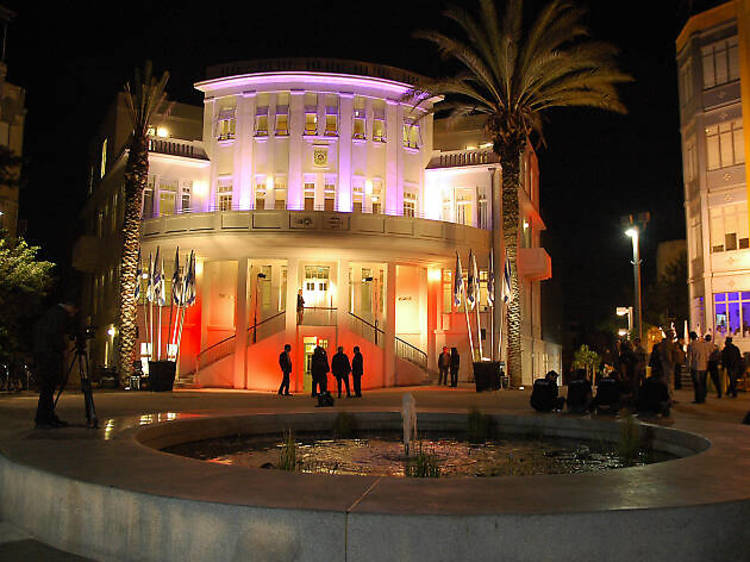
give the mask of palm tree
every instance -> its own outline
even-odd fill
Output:
[[[615,84],[630,81],[631,77],[619,71],[614,62],[615,48],[608,44],[590,40],[587,30],[581,21],[584,11],[567,0],[552,0],[528,27],[523,26],[523,0],[505,0],[502,13],[498,12],[493,0],[479,0],[479,11],[475,15],[461,7],[451,6],[443,14],[461,27],[462,37],[451,37],[437,31],[419,31],[414,36],[435,43],[443,56],[458,63],[460,71],[454,76],[421,84],[410,93],[418,101],[437,94],[446,96],[445,105],[453,116],[486,115],[485,128],[502,165],[502,240],[511,270],[511,299],[507,307],[508,366],[512,384],[518,387],[522,380],[519,283],[517,267],[517,254],[519,234],[519,174],[522,157],[533,132],[541,136],[542,115],[548,110],[556,107],[588,106],[621,113],[627,112],[615,89]],[[497,229],[499,222],[500,194],[493,192],[493,254],[495,266],[495,302],[500,303],[501,280],[504,258]],[[494,334],[500,334],[502,315],[496,314]]]
[[[166,101],[165,88],[170,74],[164,72],[158,81],[153,75],[151,62],[147,60],[142,73],[136,68],[133,86],[128,82],[125,87],[128,112],[132,127],[132,132],[128,144],[129,151],[124,176],[125,206],[124,221],[122,229],[122,246],[119,279],[119,314],[118,325],[119,337],[118,358],[120,376],[129,376],[132,370],[132,361],[136,340],[137,303],[135,299],[138,259],[140,247],[142,200],[144,189],[147,185],[149,168],[148,153],[148,130],[153,118],[158,115]]]

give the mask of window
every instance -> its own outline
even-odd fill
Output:
[[[287,206],[287,183],[285,177],[276,177],[274,184],[274,209],[279,210],[286,210]]]
[[[191,206],[192,184],[193,184],[192,180],[182,180],[181,197],[181,209],[183,213],[190,212],[191,210]]]
[[[217,190],[217,207],[220,212],[228,211],[232,209],[232,204],[233,186],[231,178],[218,179]]]
[[[692,67],[690,62],[687,62],[680,67],[679,74],[679,83],[681,94],[681,105],[684,106],[692,100],[693,96],[693,82]]]
[[[288,127],[288,102],[289,94],[282,93],[277,96],[275,132],[275,136],[288,136],[289,132]]]
[[[698,258],[702,256],[702,231],[699,214],[698,214],[690,219],[689,241],[691,250],[690,254],[693,259]]]
[[[225,108],[220,110],[217,120],[217,138],[219,141],[235,139],[236,122],[235,109],[233,106],[232,108]]]
[[[178,181],[176,179],[160,177],[159,184],[159,216],[167,216],[175,213],[175,206]]]
[[[452,312],[454,295],[453,294],[453,272],[447,268],[442,271],[442,291],[443,295],[442,304],[442,309],[443,313],[448,313]]]
[[[523,218],[521,226],[522,230],[521,229],[520,247],[525,248],[532,248],[532,227],[528,218]]]
[[[318,118],[317,111],[317,94],[311,93],[305,93],[305,124],[304,135],[310,135],[312,136],[317,135]]]
[[[735,165],[745,162],[744,147],[744,140],[742,120],[739,119],[731,121],[724,122],[711,126],[705,128],[706,137],[708,169],[713,170]]]
[[[255,196],[256,200],[255,209],[258,210],[265,210],[266,192],[266,185],[264,180],[261,176],[256,179],[256,185]]]
[[[314,210],[315,202],[315,183],[309,181],[304,183],[304,189],[303,187],[304,197],[304,211],[310,211]]]
[[[459,224],[468,225],[473,225],[472,211],[473,197],[471,188],[455,188],[455,222]]]
[[[710,208],[711,246],[712,253],[750,248],[750,238],[748,234],[747,204],[730,205]]]
[[[381,180],[373,180],[372,185],[372,193],[371,197],[372,213],[375,214],[381,214],[383,211],[383,185]]]
[[[264,137],[268,136],[268,114],[269,94],[259,94],[256,102],[255,121],[255,130],[254,137]]]
[[[363,189],[362,185],[355,185],[352,189],[352,193],[353,207],[352,209],[354,213],[361,213],[363,209]]]
[[[155,185],[156,180],[155,176],[149,176],[147,186],[144,188],[143,199],[142,215],[144,218],[148,218],[152,217],[154,213],[153,206],[153,196]]]
[[[488,203],[486,194],[480,192],[478,200],[478,223],[479,228],[485,229],[489,229],[489,222]]]
[[[365,98],[358,96],[354,100],[353,134],[352,135],[354,139],[360,139],[362,140],[366,139],[366,121]]]
[[[102,143],[101,151],[100,168],[100,178],[103,178],[106,173],[107,155],[107,143],[109,139],[105,138]]]
[[[746,291],[735,291],[737,292],[714,293],[714,299],[715,321],[716,332],[725,336],[735,336],[750,337],[750,292]]]
[[[406,122],[403,126],[403,143],[404,147],[415,149],[419,147],[419,126],[415,124]]]
[[[373,129],[372,140],[376,142],[386,142],[385,104],[385,102],[381,100],[376,100],[373,104]]]
[[[324,136],[338,136],[338,98],[334,95],[326,95],[326,119]]]
[[[403,216],[412,218],[416,216],[417,200],[417,195],[413,192],[409,192],[405,191],[403,201]]]
[[[705,90],[725,83],[739,79],[739,61],[738,40],[736,36],[728,39],[719,41],[703,47],[701,51],[703,63],[703,86]]]
[[[697,153],[695,137],[691,137],[686,140],[683,157],[684,159],[684,181],[688,183],[696,179],[698,166],[697,159]]]
[[[335,180],[327,178],[326,183],[324,187],[324,211],[335,211],[336,189]]]

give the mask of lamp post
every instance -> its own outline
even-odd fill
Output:
[[[650,214],[646,212],[636,216],[630,215],[624,218],[623,222],[626,227],[625,234],[632,239],[632,243],[633,259],[632,260],[634,276],[634,311],[633,326],[639,339],[643,340],[642,327],[642,309],[641,280],[641,263],[639,243],[641,233],[644,229],[650,218]]]

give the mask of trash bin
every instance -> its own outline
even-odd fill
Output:
[[[501,366],[500,362],[484,361],[482,362],[473,362],[473,368],[476,391],[481,392],[485,390],[498,390],[500,387],[500,370]]]
[[[149,381],[151,390],[158,392],[167,391],[172,391],[174,383],[176,371],[176,363],[172,361],[163,360],[161,361],[149,361]]]

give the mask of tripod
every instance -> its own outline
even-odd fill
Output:
[[[98,426],[98,420],[94,404],[91,380],[89,376],[89,363],[85,335],[82,334],[75,337],[75,352],[60,389],[55,400],[55,407],[67,383],[76,361],[78,362],[79,372],[81,384],[81,389],[84,396],[84,401],[87,423],[87,427],[96,429]]]

